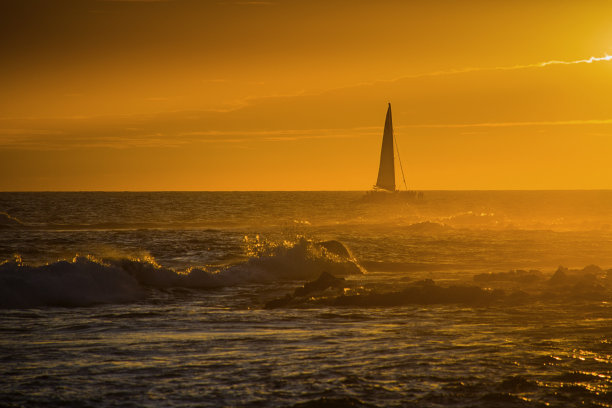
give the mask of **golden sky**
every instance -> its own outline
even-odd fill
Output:
[[[409,187],[416,189],[573,189],[612,188],[612,57],[612,1],[441,1],[376,1],[72,0],[2,0],[0,10],[0,190],[368,190],[375,182],[387,101],[391,102],[397,139]]]

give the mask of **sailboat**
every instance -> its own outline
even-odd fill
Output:
[[[372,190],[368,192],[364,198],[368,201],[405,200],[412,200],[418,198],[422,198],[422,193],[408,190],[398,149],[393,130],[391,105],[389,102],[385,122],[382,142],[379,167],[377,180]],[[406,190],[400,190],[396,189],[395,159],[395,152],[397,152],[397,156],[400,167],[403,183]]]

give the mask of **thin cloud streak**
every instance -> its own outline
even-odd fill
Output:
[[[299,129],[226,131],[216,130],[196,130],[178,133],[150,133],[109,136],[89,136],[85,138],[59,131],[18,129],[0,129],[0,149],[37,150],[60,150],[105,148],[116,149],[145,148],[175,148],[188,145],[201,144],[216,144],[220,145],[255,142],[292,142],[304,140],[339,139],[380,136],[380,128],[374,127]],[[592,119],[586,120],[507,122],[460,123],[450,124],[412,124],[395,126],[396,130],[420,128],[458,129],[519,127],[605,125],[612,125],[612,119]],[[129,132],[138,131],[142,129],[124,129]],[[50,139],[50,135],[56,136]]]
[[[357,83],[352,85],[329,89],[318,92],[309,92],[303,89],[292,93],[283,93],[261,96],[249,96],[238,99],[222,107],[196,110],[201,113],[232,113],[264,101],[279,99],[319,96],[325,95],[326,93],[385,83],[391,83],[403,80],[438,76],[457,75],[465,73],[493,71],[507,71],[546,67],[556,65],[565,65],[588,64],[612,61],[612,55],[606,54],[602,57],[592,57],[584,59],[570,61],[554,60],[530,64],[489,67],[471,67],[459,69],[445,70],[413,74],[390,79],[382,79]],[[97,119],[107,117],[121,117],[125,118],[138,117],[143,119],[153,117],[158,114],[177,113],[186,112],[184,110],[153,113],[130,113],[109,115],[73,116],[5,117],[0,117],[0,121],[23,120],[43,120],[47,119],[60,120],[80,120]],[[202,82],[226,82],[227,79],[203,79]],[[144,1],[172,1],[170,0],[140,0]],[[115,0],[119,1],[140,1],[138,0]],[[114,0],[98,0],[102,1],[116,1]]]
[[[493,122],[461,124],[421,124],[405,125],[395,126],[398,128],[462,128],[485,127],[508,127],[531,126],[552,126],[575,125],[589,125],[612,124],[612,119],[594,119],[590,120],[578,120],[556,121],[539,121],[517,122],[501,122],[497,123]]]
[[[587,59],[577,60],[573,61],[569,61],[553,60],[537,64],[525,65],[519,65],[512,67],[508,67],[504,69],[520,69],[534,67],[544,67],[550,65],[561,65],[584,64],[582,63],[590,64],[594,62],[607,61],[611,61],[612,57],[606,53],[604,57],[591,57]]]
[[[320,92],[309,92],[302,90],[294,93],[263,96],[246,97],[236,101],[226,108],[211,109],[212,112],[225,113],[236,111],[263,100],[278,98],[291,98],[305,96],[315,96],[324,95],[325,93],[364,86],[372,86],[381,83],[392,83],[407,79],[414,79],[428,77],[455,75],[466,73],[492,71],[506,71],[548,67],[554,65],[562,65],[591,64],[595,62],[601,62],[612,61],[612,56],[606,53],[603,57],[591,57],[587,59],[573,60],[574,61],[553,60],[537,63],[507,66],[485,67],[469,67],[460,69],[444,70],[407,75],[387,80],[383,79],[358,83],[351,85],[337,88],[333,88]]]
[[[157,114],[121,114],[110,116],[55,118],[0,118],[0,149],[35,149],[40,150],[60,148],[101,147],[127,148],[144,147],[176,147],[188,144],[209,143],[223,144],[253,141],[268,142],[291,141],[309,139],[360,137],[379,135],[379,127],[344,128],[280,129],[223,130],[213,127],[206,130],[198,130],[206,127],[206,124],[197,124],[190,130],[168,132],[147,122],[156,120]],[[566,126],[612,125],[612,119],[583,119],[552,121],[481,122],[467,123],[415,123],[396,126],[397,130],[415,128],[465,128],[469,129],[484,128]],[[564,65],[589,64],[612,61],[612,56],[606,54],[605,56],[569,61],[554,60],[525,65],[503,66],[488,68],[468,68],[461,71],[448,71],[418,75],[412,77],[457,74],[464,72],[500,70],[505,71],[546,67],[554,65]],[[99,121],[103,119],[129,121],[128,126],[122,126],[119,131],[112,127],[104,132],[117,135],[113,137],[100,136],[100,130],[95,130],[95,123],[87,123],[91,120]],[[276,95],[257,98],[253,97],[244,101],[244,105],[251,105],[272,99],[308,96],[303,91],[296,95]],[[204,111],[184,111],[162,112],[166,114],[193,115],[196,120],[203,114],[217,112],[213,110]],[[48,119],[54,121],[59,119],[69,121],[63,124],[55,123],[35,123],[35,121]],[[239,109],[228,109],[220,112],[226,113]]]
[[[595,62],[601,62],[612,61],[612,56],[606,53],[603,57],[591,57],[587,59],[583,59],[570,61],[556,60],[552,60],[543,62],[528,64],[522,64],[506,66],[484,67],[469,67],[456,69],[444,70],[412,74],[402,76],[390,79],[383,79],[359,83],[352,86],[346,87],[347,88],[358,86],[365,86],[374,85],[377,83],[391,83],[406,79],[452,75],[467,73],[486,71],[492,71],[499,70],[504,71],[546,67],[553,65],[564,65],[587,64],[591,64]],[[345,88],[336,88],[340,90]]]
[[[165,2],[174,1],[172,0],[99,0],[97,1],[112,3],[148,3]]]
[[[349,128],[347,129],[321,129],[258,131],[194,131],[178,133],[153,133],[133,134],[137,129],[125,129],[132,134],[121,133],[114,136],[108,136],[90,135],[86,137],[64,132],[50,133],[26,133],[24,128],[19,132],[0,134],[0,149],[35,150],[43,151],[48,150],[63,150],[104,148],[117,149],[144,148],[175,148],[188,145],[205,144],[230,144],[256,142],[291,142],[304,140],[352,138],[367,136],[379,133],[370,132],[362,128]],[[63,135],[59,137],[50,138],[46,135]]]
[[[331,137],[335,136],[339,132],[348,132],[364,134],[363,130],[368,130],[377,129],[377,127],[354,127],[352,128],[325,128],[303,129],[291,129],[269,130],[239,130],[225,131],[217,130],[195,131],[185,132],[179,133],[179,136],[229,136],[238,135],[261,136],[280,136],[284,135],[291,136],[301,136],[318,135],[322,137],[326,136]]]
[[[58,130],[36,129],[10,128],[3,128],[5,129],[0,128],[0,136],[9,135],[7,136],[26,135],[60,135],[65,133]]]
[[[456,70],[440,71],[430,72],[432,73],[417,74],[396,79],[397,80],[405,78],[415,78],[429,76],[450,75],[464,73],[483,71],[502,70],[504,71],[509,70],[516,70],[545,67],[553,65],[563,65],[586,64],[591,64],[595,62],[600,62],[611,61],[612,57],[606,53],[604,57],[592,57],[585,59],[570,61],[554,60],[530,64],[515,65],[509,66],[483,67],[477,67],[460,69]]]
[[[273,5],[276,3],[269,1],[238,1],[233,4],[241,5],[245,5],[266,6]]]

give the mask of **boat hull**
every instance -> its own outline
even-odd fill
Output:
[[[423,200],[423,193],[418,191],[394,191],[376,190],[372,190],[367,192],[362,198],[361,202],[376,203],[382,203],[411,202],[415,202]]]

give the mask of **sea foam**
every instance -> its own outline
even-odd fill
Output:
[[[0,264],[0,307],[11,308],[50,306],[84,306],[103,303],[116,303],[136,301],[145,298],[148,288],[166,288],[179,287],[199,289],[210,289],[245,284],[314,279],[325,270],[340,276],[361,273],[365,271],[353,257],[345,246],[337,241],[318,242],[304,238],[294,241],[272,242],[256,238],[246,240],[249,258],[244,262],[226,266],[222,268],[194,267],[183,271],[179,271],[159,265],[150,257],[136,258],[122,257],[97,259],[91,256],[77,256],[71,261],[63,260],[40,266],[31,266],[24,263],[18,258]]]
[[[114,266],[106,264],[89,257],[76,256],[72,261],[60,261],[41,266],[30,266],[22,263],[20,258],[0,264],[0,307],[6,308],[48,306],[77,306],[101,303],[114,303],[138,300],[145,296],[145,291],[135,278],[126,271]]]

